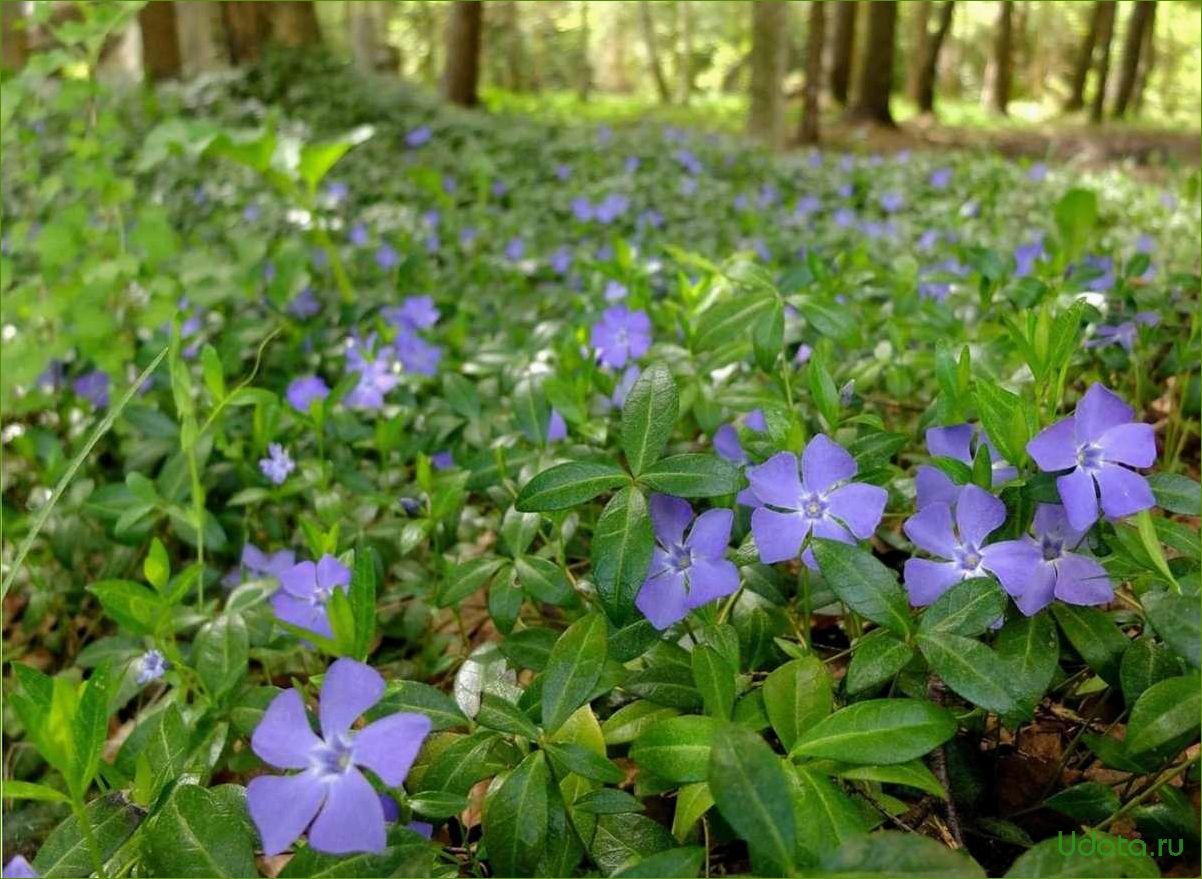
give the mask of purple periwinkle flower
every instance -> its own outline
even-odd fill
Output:
[[[1034,537],[1026,535],[1017,540],[998,542],[987,547],[989,567],[1023,614],[1034,615],[1056,599],[1075,605],[1099,605],[1108,603],[1113,597],[1114,591],[1108,573],[1094,558],[1073,551],[1081,544],[1085,530],[1074,529],[1069,525],[1064,508],[1059,505],[1040,504],[1033,519]]]
[[[136,684],[144,685],[158,679],[162,678],[169,667],[168,662],[160,651],[156,649],[150,649],[136,660]]]
[[[938,168],[931,173],[929,177],[929,183],[932,188],[941,190],[947,188],[952,179],[953,173],[950,168]]]
[[[330,389],[320,377],[312,375],[295,378],[289,385],[286,391],[286,399],[293,408],[302,413],[308,413],[313,402],[324,399],[330,394]]]
[[[613,193],[608,195],[594,206],[593,213],[594,219],[603,224],[610,224],[623,215],[629,206],[629,198],[624,195]]]
[[[625,402],[626,398],[641,375],[641,369],[636,365],[632,364],[625,369],[616,384],[609,401],[613,408],[621,409]]]
[[[432,138],[432,129],[427,125],[423,125],[408,132],[405,137],[405,143],[408,148],[418,148],[428,143]]]
[[[649,507],[656,543],[647,576],[636,598],[636,606],[657,629],[663,630],[682,619],[693,609],[735,592],[739,583],[739,574],[734,564],[725,558],[734,515],[730,509],[710,509],[694,519],[693,511],[688,501],[666,495],[652,494]]]
[[[901,209],[905,204],[904,196],[897,192],[888,192],[881,195],[878,200],[881,207],[886,213],[894,213]]]
[[[295,554],[292,550],[284,549],[268,554],[250,542],[244,545],[239,565],[233,568],[222,581],[229,589],[241,584],[245,573],[250,573],[257,579],[278,579],[283,572],[295,565]]]
[[[321,309],[321,305],[311,288],[306,286],[294,296],[287,306],[288,314],[303,320],[315,316]]]
[[[1147,480],[1131,468],[1149,468],[1156,460],[1155,436],[1152,425],[1133,421],[1134,411],[1112,392],[1096,382],[1080,400],[1073,416],[1062,420],[1045,429],[1028,443],[1027,450],[1042,471],[1048,472],[1069,471],[1057,478],[1056,483],[1069,525],[1076,530],[1086,530],[1097,520],[1099,507],[1108,518],[1121,518],[1155,506],[1155,500]]]
[[[76,395],[85,399],[98,409],[106,407],[109,401],[110,379],[106,373],[100,370],[94,370],[76,378],[72,384],[72,389]]]
[[[1154,326],[1158,324],[1160,320],[1159,314],[1155,312],[1141,312],[1136,314],[1133,320],[1125,321],[1116,325],[1100,325],[1095,330],[1093,338],[1085,342],[1085,347],[1090,348],[1104,347],[1115,344],[1119,345],[1130,354],[1134,350],[1139,325]]]
[[[996,448],[980,428],[969,423],[950,426],[929,428],[926,433],[927,450],[932,456],[951,458],[971,467],[976,453],[982,444],[988,449],[992,468],[991,487],[996,487],[1017,477],[1017,469],[1004,460]],[[916,497],[918,510],[939,501],[953,505],[963,486],[957,485],[942,470],[930,465],[919,465],[916,475]]]
[[[442,355],[442,349],[438,345],[428,342],[411,329],[403,328],[397,333],[393,346],[396,356],[406,371],[421,375],[436,376]]]
[[[362,247],[367,244],[369,237],[368,231],[365,225],[361,223],[356,223],[350,230],[348,234],[348,239],[351,244],[356,247]]]
[[[850,543],[871,537],[881,519],[888,496],[884,488],[850,481],[858,469],[854,458],[839,445],[821,433],[812,438],[803,451],[799,473],[797,457],[793,452],[780,452],[761,464],[747,469],[746,474],[750,483],[750,498],[760,503],[752,512],[751,526],[761,562],[770,564],[797,557],[809,535]],[[811,568],[817,567],[812,552],[808,546],[802,560]]]
[[[546,442],[549,443],[561,441],[567,438],[567,425],[561,413],[560,413],[552,407],[545,431]]]
[[[382,269],[386,271],[396,268],[400,262],[400,258],[398,252],[389,243],[382,243],[375,252],[374,257],[376,264]]]
[[[40,875],[25,857],[19,854],[15,856],[4,866],[2,875],[6,879],[38,879]]]
[[[552,270],[559,275],[566,275],[569,271],[571,267],[573,259],[573,253],[571,248],[566,245],[562,245],[554,251],[548,259],[548,263]]]
[[[388,348],[371,353],[374,340],[374,335],[364,345],[353,339],[347,354],[347,370],[360,374],[359,382],[346,398],[347,405],[360,409],[381,409],[384,404],[384,396],[399,384],[399,377],[393,373]]]
[[[733,425],[726,424],[719,427],[713,437],[713,444],[714,450],[719,457],[737,465],[743,465],[749,460],[741,445],[737,431]]]
[[[281,485],[295,468],[295,463],[291,458],[286,449],[279,443],[271,443],[268,447],[268,457],[259,460],[260,471],[275,485]]]
[[[1027,176],[1030,181],[1039,183],[1045,181],[1048,173],[1048,166],[1042,162],[1037,162],[1028,169]]]
[[[330,665],[322,685],[319,710],[321,736],[313,732],[300,692],[291,687],[271,702],[251,738],[252,749],[263,761],[276,768],[302,770],[294,775],[262,775],[251,780],[247,787],[247,808],[259,831],[265,855],[280,854],[307,830],[310,847],[328,854],[383,851],[386,844],[386,816],[378,794],[360,769],[369,769],[388,787],[400,787],[431,728],[430,719],[422,714],[402,712],[383,717],[357,730],[351,724],[380,700],[386,687],[381,674],[366,665],[344,657]]]
[[[1033,272],[1035,264],[1047,254],[1041,237],[1029,243],[1017,246],[1013,253],[1016,267],[1013,277],[1020,278],[1027,277]]]
[[[610,279],[607,283],[604,289],[604,297],[607,302],[617,302],[625,299],[628,294],[628,290],[626,286],[619,281]]]
[[[350,571],[333,556],[326,554],[316,563],[305,561],[294,565],[279,574],[280,588],[271,599],[276,616],[283,621],[323,636],[330,637],[332,633],[325,606],[336,588],[348,591],[350,581]]]
[[[400,306],[383,309],[382,314],[387,321],[394,326],[400,328],[404,327],[412,330],[427,329],[434,326],[440,318],[440,312],[434,304],[432,296],[427,295],[406,297]]]
[[[434,453],[430,458],[432,466],[437,470],[441,471],[450,469],[455,466],[452,452],[448,450],[444,450]]]
[[[525,243],[522,237],[516,236],[508,241],[504,249],[504,255],[509,261],[514,262],[521,260],[525,253]]]
[[[904,583],[914,607],[929,605],[955,584],[965,579],[988,576],[992,571],[992,562],[999,554],[996,545],[983,546],[989,535],[1005,522],[1006,512],[1004,503],[977,485],[966,485],[953,504],[935,502],[921,509],[904,523],[903,531],[915,545],[932,555],[934,559],[912,558],[905,562],[903,570]]]
[[[626,366],[628,360],[640,358],[648,351],[651,341],[651,321],[644,311],[632,311],[621,305],[606,309],[597,323],[591,328],[590,342],[602,364],[611,368],[620,369]]]

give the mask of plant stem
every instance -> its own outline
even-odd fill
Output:
[[[72,799],[71,807],[86,843],[91,857],[96,875],[100,879],[106,879],[103,856],[82,800]]]

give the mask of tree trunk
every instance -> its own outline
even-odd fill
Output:
[[[1153,24],[1156,5],[1155,0],[1137,0],[1129,18],[1124,41],[1120,72],[1112,115],[1120,119],[1125,115],[1133,95],[1145,39],[1146,32]]]
[[[692,6],[690,0],[681,0],[680,7],[682,18],[682,45],[680,69],[680,99],[682,104],[688,105],[695,88],[694,79],[694,23]]]
[[[805,71],[805,82],[803,90],[803,107],[797,139],[802,143],[809,144],[818,144],[820,137],[820,105],[823,53],[825,38],[825,4],[819,0],[811,0],[806,48]]]
[[[1002,115],[1007,115],[1010,96],[1012,71],[1013,20],[1013,3],[1009,0],[999,0],[998,13],[995,29],[993,47],[992,75],[989,80],[988,93],[988,105],[994,111]]]
[[[748,133],[770,146],[779,146],[781,139],[781,113],[787,4],[781,0],[758,0],[750,4],[752,15],[752,47],[750,55],[751,73],[749,101]]]
[[[1072,112],[1084,108],[1085,89],[1104,15],[1105,0],[1098,0],[1093,5],[1088,30],[1084,39],[1079,48],[1071,76],[1069,95],[1064,106],[1065,112]]]
[[[920,0],[910,4],[912,14],[910,26],[910,44],[907,59],[907,77],[906,84],[907,94],[917,103],[928,39],[932,0]]]
[[[954,0],[945,0],[940,7],[936,31],[926,40],[926,53],[922,62],[922,68],[915,99],[920,114],[934,114],[935,87],[938,67],[939,55],[951,26],[955,5]]]
[[[868,5],[868,23],[864,54],[857,79],[855,103],[850,112],[851,118],[890,126],[894,124],[890,109],[890,94],[892,86],[897,15],[898,10],[896,0],[877,0]]]
[[[321,35],[314,2],[310,0],[273,0],[269,5],[268,19],[270,24],[270,36],[272,41],[282,46],[293,47],[317,46],[321,44]]]
[[[1155,23],[1155,16],[1149,22],[1144,34],[1145,44],[1141,53],[1141,59],[1132,101],[1132,108],[1137,114],[1142,111],[1144,95],[1156,62]]]
[[[840,0],[836,7],[832,45],[832,56],[830,68],[830,88],[832,97],[842,106],[846,106],[848,102],[855,47],[856,20],[859,4],[853,0]]]
[[[478,89],[481,43],[483,3],[478,0],[455,0],[450,9],[446,30],[445,48],[446,52],[443,86],[444,97],[452,103],[467,107],[473,107],[479,104]]]
[[[23,68],[29,56],[29,43],[23,3],[11,2],[0,2],[0,68],[9,71],[17,71]]]
[[[590,59],[590,31],[589,8],[587,2],[581,2],[580,7],[579,70],[578,90],[578,98],[582,101],[587,101],[591,95],[593,74]]]
[[[671,103],[671,95],[665,75],[660,61],[651,6],[648,0],[640,0],[639,4],[640,22],[650,69],[655,83],[660,102],[665,105]]]
[[[1090,112],[1090,121],[1098,125],[1102,120],[1106,97],[1110,63],[1111,47],[1113,32],[1117,9],[1117,0],[1103,0],[1104,11],[1098,34],[1098,55],[1096,65],[1096,89]]]
[[[254,62],[259,59],[270,32],[267,4],[250,0],[236,0],[236,2],[224,2],[220,4],[228,46],[228,56],[235,65]]]
[[[182,73],[185,78],[190,78],[199,74],[228,67],[230,63],[229,44],[225,31],[222,12],[218,4],[204,0],[179,0],[173,4],[177,25],[177,34],[180,48]]]
[[[179,77],[182,71],[181,53],[176,21],[176,12],[174,4],[168,0],[152,0],[137,13],[141,34],[143,77],[149,82],[158,82]]]

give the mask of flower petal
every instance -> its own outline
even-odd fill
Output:
[[[645,580],[635,600],[636,606],[656,629],[663,630],[685,617],[688,613],[687,594],[684,575],[678,572],[672,572]]]
[[[1079,605],[1098,605],[1105,604],[1114,598],[1114,589],[1106,570],[1095,560],[1083,555],[1070,553],[1065,555],[1057,561],[1055,565],[1057,576],[1055,587],[1055,596],[1062,601]]]
[[[920,510],[934,503],[943,503],[952,506],[958,498],[961,487],[954,482],[950,477],[936,467],[928,465],[920,465],[917,469],[915,480],[916,498],[916,507]]]
[[[1082,468],[1078,468],[1067,474],[1057,478],[1056,484],[1070,527],[1079,531],[1087,530],[1096,520],[1098,515],[1097,493],[1093,475]]]
[[[1104,432],[1118,425],[1133,421],[1134,411],[1115,394],[1099,383],[1095,383],[1087,391],[1077,405],[1074,416],[1077,443],[1096,442]]]
[[[1104,513],[1111,518],[1121,518],[1155,506],[1155,499],[1145,477],[1119,465],[1105,464],[1094,473],[1101,496],[1101,506]]]
[[[1046,565],[1040,545],[1031,539],[1025,537],[1017,540],[1002,541],[985,547],[981,550],[982,566],[996,577],[1009,596],[1017,598],[1025,593],[1040,574],[1040,569]]]
[[[301,695],[296,689],[288,689],[276,696],[265,711],[252,736],[251,743],[253,752],[267,763],[278,768],[303,769],[310,765],[310,755],[314,747],[321,746],[321,741],[311,728]]]
[[[333,782],[327,782],[327,800],[309,831],[309,843],[315,850],[330,854],[343,854],[355,852],[382,852],[386,843],[386,829],[383,808],[378,796],[368,781],[357,769],[351,768]]]
[[[688,502],[680,498],[662,494],[652,494],[649,501],[649,510],[656,539],[662,546],[669,547],[681,543],[686,529],[693,518],[693,510]]]
[[[297,564],[279,574],[281,588],[294,597],[303,599],[308,598],[317,590],[317,584],[316,567],[313,562],[307,561]]]
[[[1055,423],[1042,431],[1027,444],[1027,451],[1043,471],[1048,472],[1070,469],[1077,465],[1077,445],[1074,418],[1067,418]]]
[[[327,670],[320,695],[319,714],[323,738],[328,742],[347,731],[355,720],[380,700],[385,688],[384,678],[370,666],[348,658],[342,658],[333,663]]]
[[[952,559],[958,542],[953,529],[952,513],[950,506],[944,503],[935,503],[921,509],[903,523],[903,530],[907,537],[917,546],[935,556],[945,559]]]
[[[823,434],[817,434],[812,438],[803,451],[801,466],[802,474],[802,483],[805,489],[811,492],[825,493],[830,487],[841,481],[849,479],[857,473],[857,466],[853,457],[845,449]]]
[[[1067,549],[1075,548],[1088,529],[1075,529],[1069,524],[1065,507],[1059,504],[1038,504],[1033,520],[1033,530],[1038,537],[1048,536],[1054,539],[1060,540]]]
[[[698,516],[691,529],[685,545],[693,551],[697,557],[709,559],[722,559],[726,552],[733,523],[733,512],[727,508],[710,509]]]
[[[760,465],[746,468],[746,472],[751,488],[762,502],[785,509],[797,510],[801,507],[802,488],[796,456],[790,452],[779,452]]]
[[[912,558],[905,562],[903,570],[903,580],[913,606],[923,606],[931,604],[953,585],[963,579],[961,569],[953,562],[938,562],[924,559]]]
[[[273,609],[277,617],[283,621],[325,637],[332,637],[332,632],[324,605],[300,599],[282,591],[277,591],[272,600]]]
[[[695,561],[690,570],[688,595],[686,604],[691,609],[698,607],[717,599],[733,594],[739,587],[739,573],[733,562],[723,559],[703,558]]]
[[[1105,461],[1143,468],[1150,467],[1155,463],[1157,454],[1154,427],[1150,424],[1135,422],[1116,426],[1103,433],[1097,441]]]
[[[747,457],[741,446],[737,432],[733,426],[727,424],[718,428],[713,437],[713,448],[717,455],[727,461],[740,465],[747,462]]]
[[[888,492],[882,487],[858,483],[848,483],[836,489],[827,496],[830,513],[842,521],[857,538],[866,539],[872,536],[880,522],[888,497]]]
[[[284,851],[300,836],[313,820],[326,797],[326,786],[314,773],[307,772],[290,776],[263,775],[253,778],[246,787],[247,809],[259,832],[264,855],[273,856]]]
[[[1024,615],[1031,616],[1038,612],[1050,604],[1054,597],[1057,579],[1055,568],[1050,564],[1045,563],[1037,567],[1027,586],[1021,595],[1015,597],[1015,604]]]
[[[855,544],[855,537],[834,519],[829,517],[824,517],[813,522],[812,527],[812,536],[833,540],[848,544]],[[802,554],[802,562],[812,570],[818,570],[819,566],[813,552],[812,547],[807,547]]]
[[[350,570],[340,562],[334,556],[326,554],[321,558],[316,567],[316,580],[320,588],[328,592],[336,588],[348,588],[350,581]]]
[[[976,547],[980,547],[989,535],[1004,523],[1006,515],[1005,504],[990,493],[975,485],[966,485],[962,491],[956,505],[956,523],[962,541]]]
[[[353,743],[354,763],[368,768],[390,787],[401,785],[432,726],[430,718],[423,714],[403,712],[387,716],[370,724],[354,736]]]
[[[926,432],[926,443],[929,454],[933,456],[949,457],[970,465],[972,461],[971,442],[974,432],[973,426],[969,424],[953,425],[955,426],[929,428]]]
[[[754,509],[751,518],[751,528],[761,562],[768,564],[783,561],[797,557],[808,528],[804,519],[799,513],[783,513],[764,507]]]

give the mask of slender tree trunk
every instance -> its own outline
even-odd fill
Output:
[[[640,22],[649,65],[661,104],[668,105],[671,101],[671,93],[660,60],[651,6],[648,0],[640,0],[639,4]]]
[[[1102,121],[1107,92],[1107,86],[1109,73],[1112,39],[1117,9],[1117,0],[1103,0],[1104,12],[1098,35],[1098,55],[1096,65],[1096,89],[1090,112],[1090,121],[1096,125]]]
[[[751,80],[749,98],[748,133],[770,146],[778,146],[781,141],[781,120],[782,86],[785,52],[785,35],[787,16],[787,4],[781,0],[758,0],[750,4],[752,16]]]
[[[1155,21],[1154,16],[1145,30],[1145,44],[1141,53],[1141,63],[1139,67],[1132,103],[1132,108],[1137,114],[1142,111],[1144,96],[1156,62]]]
[[[926,40],[926,53],[922,62],[922,69],[915,99],[920,114],[934,114],[935,88],[940,52],[951,26],[955,5],[954,0],[944,0],[940,7],[936,30]]]
[[[812,144],[818,143],[820,138],[820,105],[823,53],[825,38],[825,4],[819,0],[811,0],[806,48],[805,71],[805,82],[803,90],[803,108],[798,133],[798,139],[801,143]]]
[[[593,73],[590,61],[590,43],[591,31],[588,2],[581,2],[580,7],[579,70],[578,96],[581,101],[587,101],[591,95]]]
[[[29,43],[23,3],[11,2],[0,2],[0,68],[10,71],[17,71],[24,67],[29,55]]]
[[[142,59],[144,78],[150,83],[178,78],[182,71],[181,53],[176,20],[176,12],[174,4],[168,0],[154,0],[145,5],[137,14],[141,33]]]
[[[274,0],[264,5],[269,7],[268,15],[271,41],[291,48],[321,45],[321,35],[314,2],[310,0]]]
[[[222,11],[218,4],[204,0],[181,0],[173,3],[177,24],[177,34],[179,41],[183,76],[189,78],[205,72],[225,68],[230,65],[229,44],[225,30]]]
[[[443,84],[443,96],[452,103],[467,107],[474,107],[479,103],[478,88],[481,42],[483,4],[478,0],[456,0],[450,7],[445,40],[446,55]]]
[[[992,73],[988,88],[988,105],[994,111],[1002,115],[1007,115],[1010,96],[1012,71],[1013,17],[1013,3],[1009,0],[999,0],[997,18],[994,35]]]
[[[1083,108],[1085,91],[1088,77],[1101,28],[1102,21],[1105,15],[1104,8],[1106,0],[1096,0],[1091,11],[1089,26],[1086,35],[1079,48],[1071,76],[1069,94],[1064,106],[1065,112],[1072,112]]]
[[[270,22],[267,16],[267,4],[250,0],[236,0],[236,2],[225,2],[220,4],[228,46],[228,54],[231,62],[237,65],[258,61],[270,33]]]
[[[1137,0],[1129,17],[1127,29],[1125,34],[1119,79],[1116,92],[1113,113],[1116,118],[1122,118],[1128,109],[1135,87],[1143,48],[1146,41],[1145,33],[1153,25],[1156,5],[1155,0]]]
[[[919,0],[908,5],[911,9],[910,36],[910,43],[907,59],[907,77],[906,84],[907,94],[917,103],[924,61],[926,54],[932,5],[931,0]]]
[[[863,58],[857,79],[855,103],[850,112],[852,118],[890,126],[894,124],[890,109],[890,94],[892,86],[896,29],[898,8],[895,0],[877,0],[868,5],[868,24]]]
[[[846,106],[848,102],[855,49],[856,21],[858,10],[858,3],[853,0],[840,0],[836,6],[832,46],[832,56],[830,70],[830,88],[832,97],[842,106]]]
[[[680,7],[682,18],[682,45],[680,69],[680,99],[682,104],[688,105],[695,88],[694,81],[693,59],[694,51],[694,19],[692,5],[690,0],[681,0]]]

